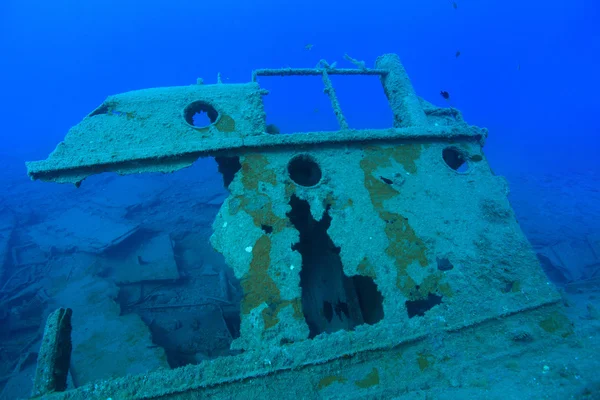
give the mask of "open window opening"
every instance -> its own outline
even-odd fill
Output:
[[[340,330],[351,330],[362,324],[375,324],[383,318],[383,298],[372,278],[362,276],[349,277],[344,274],[340,253],[340,248],[336,247],[327,232],[332,220],[328,208],[321,220],[317,221],[311,216],[309,203],[293,195],[290,201],[291,211],[287,214],[291,222],[300,233],[300,241],[293,245],[292,249],[299,251],[302,257],[302,269],[300,273],[300,283],[302,290],[302,303],[305,319],[310,331],[309,337],[312,338],[324,332],[330,333]]]
[[[393,128],[394,120],[394,116],[382,86],[379,76],[353,76],[335,75],[330,77],[342,110],[350,128],[355,129],[384,129]]]
[[[291,77],[258,77],[261,87],[268,90],[269,94],[263,97],[263,102],[267,119],[267,134],[288,134],[302,132],[329,131],[337,131],[339,127],[328,96],[323,93],[323,83],[321,76],[293,76]]]

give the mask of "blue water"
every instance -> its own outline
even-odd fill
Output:
[[[248,82],[251,69],[263,67],[314,66],[321,58],[341,63],[344,52],[371,65],[380,53],[398,52],[419,95],[438,105],[446,105],[438,92],[445,89],[470,123],[490,128],[491,135],[486,151],[497,170],[542,171],[597,171],[600,128],[596,118],[600,80],[596,75],[600,65],[600,30],[597,23],[600,5],[592,0],[522,2],[516,0],[494,1],[459,1],[455,10],[450,1],[308,1],[285,3],[263,0],[247,2],[226,0],[213,2],[177,1],[29,1],[3,0],[0,5],[0,70],[2,130],[1,153],[21,159],[44,158],[71,127],[110,94],[149,87],[192,84],[201,76],[207,83],[214,82],[219,71],[232,82]],[[307,99],[322,97],[320,93],[311,93]],[[307,52],[306,44],[315,45]]]
[[[260,0],[176,1],[140,0],[0,0],[0,211],[16,212],[21,229],[44,221],[47,202],[86,198],[72,187],[27,182],[24,161],[45,159],[70,129],[111,94],[152,87],[191,85],[200,77],[208,84],[216,82],[219,73],[224,83],[249,82],[253,68],[314,67],[321,60],[351,68],[344,53],[371,66],[381,53],[398,53],[418,95],[438,106],[459,108],[468,123],[490,129],[484,151],[495,173],[507,176],[513,192],[511,200],[523,229],[538,252],[565,241],[574,248],[600,234],[600,125],[598,118],[600,87],[600,4],[597,0],[545,1],[459,0],[455,3],[445,0],[398,1],[312,0],[284,2]],[[319,78],[261,78],[261,84],[271,92],[264,100],[269,122],[277,125],[284,132],[338,129]],[[383,128],[392,126],[391,114],[376,77],[332,77],[351,128]],[[558,284],[591,277],[589,266],[600,261],[582,257],[565,262],[569,270],[550,277]],[[156,177],[142,182],[150,192],[160,189],[168,177]],[[184,171],[195,179],[204,179],[202,170]],[[440,90],[450,93],[449,101],[440,96]],[[27,242],[26,229],[17,239]],[[212,163],[208,174],[217,174]]]

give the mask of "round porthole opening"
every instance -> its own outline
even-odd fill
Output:
[[[192,126],[196,128],[202,128],[207,127],[217,121],[219,114],[215,108],[211,105],[203,101],[196,101],[191,103],[185,108],[184,113],[184,117],[187,123]]]
[[[293,182],[301,186],[307,187],[311,187],[316,185],[320,182],[322,175],[321,169],[315,160],[310,155],[300,155],[293,158],[288,165],[288,173]]]

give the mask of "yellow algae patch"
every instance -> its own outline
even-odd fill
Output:
[[[338,376],[332,375],[331,376],[327,376],[323,378],[319,381],[318,388],[320,390],[331,385],[332,384],[337,382],[340,383],[346,383],[347,379],[342,376]]]
[[[233,215],[242,210],[252,217],[254,225],[259,228],[266,226],[271,227],[276,234],[284,228],[291,225],[288,218],[283,218],[278,216],[273,212],[272,201],[270,197],[265,194],[257,193],[256,194],[235,196],[230,205],[230,213]]]
[[[422,371],[430,367],[434,364],[434,359],[432,355],[428,353],[419,353],[417,358],[417,362],[420,369]]]
[[[294,308],[293,317],[299,320],[304,318],[302,311],[301,299],[282,300],[279,288],[269,273],[271,262],[270,254],[272,246],[271,236],[264,234],[256,242],[252,249],[252,258],[248,272],[241,280],[244,297],[242,301],[242,314],[248,314],[252,310],[264,303],[268,306],[261,311],[265,329],[268,329],[278,324],[279,320],[278,316],[280,311],[290,305]],[[230,203],[230,213],[234,215],[241,210],[251,216],[254,226],[263,229],[270,226],[272,234],[278,233],[291,224],[287,217],[279,217],[274,213],[272,200],[267,194],[259,192],[259,184],[263,183],[273,185],[277,184],[275,171],[268,168],[269,163],[265,156],[258,154],[252,154],[245,157],[242,162],[242,183],[245,189],[244,194],[235,196]],[[279,275],[276,270],[275,275]]]
[[[258,154],[250,154],[245,156],[242,162],[242,185],[248,190],[258,190],[258,186],[259,182],[268,183],[275,186],[277,182],[275,172],[271,169],[268,168],[268,161],[265,155]]]
[[[304,315],[302,312],[301,298],[297,298],[292,300],[280,300],[276,304],[272,304],[263,310],[261,314],[263,318],[265,329],[268,329],[278,324],[279,323],[279,319],[278,315],[280,311],[288,305],[292,305],[294,311],[293,315],[296,320],[304,320]]]
[[[379,374],[377,368],[373,368],[371,372],[363,379],[354,382],[357,387],[365,389],[376,385],[380,383]]]
[[[397,277],[397,286],[409,300],[416,300],[428,298],[429,293],[438,293],[444,296],[452,297],[454,293],[448,283],[440,283],[444,276],[441,272],[440,272],[426,276],[422,283],[417,285],[412,278],[407,275]]]
[[[233,118],[227,115],[221,115],[221,116],[215,125],[216,129],[220,131],[221,132],[234,132],[235,130],[235,122]]]
[[[377,211],[386,224],[384,230],[389,240],[389,244],[384,251],[394,260],[399,276],[403,276],[407,274],[407,267],[415,261],[424,267],[428,265],[426,254],[427,249],[425,243],[418,237],[406,218],[399,214],[381,210]]]
[[[326,208],[329,206],[333,209],[336,210],[342,210],[353,206],[353,201],[350,197],[345,201],[341,202],[339,198],[336,198],[332,192],[329,192],[325,197],[322,202],[323,207]]]
[[[402,165],[405,170],[412,174],[417,172],[415,161],[420,157],[422,145],[418,144],[408,144],[390,148],[374,147],[368,147],[364,149],[365,157],[361,160],[360,165],[365,174],[365,186],[369,193],[373,204],[379,213],[383,209],[383,203],[399,194],[399,192],[392,186],[382,181],[374,172],[381,167],[388,168],[393,166],[392,161],[393,160]]]
[[[373,204],[377,211],[383,210],[384,206],[384,201],[388,200],[393,198],[400,193],[390,185],[385,183],[381,180],[377,178],[373,175],[374,170],[365,170],[365,167],[363,165],[363,170],[365,173],[365,187],[369,192],[371,199],[372,204]],[[360,163],[362,167],[362,165],[365,160]]]
[[[365,176],[365,187],[369,193],[371,201],[380,218],[385,222],[385,232],[389,243],[385,250],[386,254],[393,260],[397,271],[396,285],[408,299],[419,299],[426,298],[429,293],[439,292],[444,295],[452,295],[452,290],[448,284],[439,284],[444,275],[440,274],[430,275],[418,286],[408,274],[408,267],[415,262],[425,268],[429,263],[426,255],[427,247],[424,241],[418,237],[406,218],[398,213],[387,211],[384,206],[384,202],[393,198],[400,194],[396,188],[382,181],[376,172],[381,167],[393,167],[392,160],[401,164],[406,171],[412,174],[417,173],[416,160],[420,157],[423,144],[408,144],[390,148],[372,147],[365,148],[365,155],[360,164]],[[361,274],[374,277],[375,273],[373,266],[365,258],[359,265],[358,269]]]
[[[252,217],[255,227],[262,228],[267,225],[272,228],[274,233],[278,233],[285,227],[290,225],[289,221],[287,217],[279,217],[274,213],[273,208],[272,199],[266,194],[259,192],[259,183],[269,184],[274,186],[277,182],[275,172],[268,168],[268,161],[265,156],[258,154],[251,154],[243,158],[242,164],[242,176],[241,181],[245,189],[244,194],[235,196],[230,203],[230,213],[233,215],[242,210]]]
[[[253,309],[257,307],[264,302],[269,306],[278,304],[280,300],[280,292],[278,287],[268,273],[270,262],[271,241],[269,236],[263,235],[257,241],[252,249],[252,258],[249,271],[241,280],[241,285],[244,293],[244,297],[242,303],[242,313],[247,314]]]
[[[329,192],[325,197],[322,202],[324,208],[328,206],[330,206],[335,209],[336,207],[336,200],[332,192]]]
[[[280,291],[275,282],[269,274],[271,241],[269,236],[263,235],[257,241],[252,249],[252,258],[249,271],[241,280],[241,284],[244,295],[241,306],[242,314],[246,314],[263,303],[266,303],[267,307],[261,313],[266,329],[273,327],[279,322],[278,314],[285,306],[292,305],[295,319],[302,319],[303,317],[301,302],[300,298],[289,300],[282,300]]]
[[[286,182],[285,187],[285,196],[286,200],[290,199],[296,192],[296,186],[290,182]]]
[[[548,317],[540,322],[539,321],[539,326],[547,332],[554,334],[559,334],[564,338],[569,336],[573,333],[573,329],[571,321],[564,315],[558,312],[555,312]]]

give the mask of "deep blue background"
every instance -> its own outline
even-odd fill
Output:
[[[373,66],[376,57],[385,52],[398,52],[419,95],[438,105],[447,105],[439,95],[441,89],[451,92],[452,105],[460,109],[469,123],[490,128],[490,139],[485,149],[496,171],[598,171],[600,148],[598,112],[600,89],[600,30],[598,21],[600,6],[597,0],[543,1],[457,0],[457,10],[446,0],[290,1],[255,0],[249,1],[135,0],[0,0],[0,105],[1,129],[0,155],[6,168],[24,169],[21,160],[45,158],[71,127],[102,102],[107,95],[148,87],[192,84],[199,77],[212,84],[220,71],[225,82],[249,82],[252,69],[264,67],[314,67],[321,58],[343,65],[344,52]],[[284,131],[308,128],[335,128],[335,119],[328,113],[319,81],[302,84],[271,77],[260,82],[273,92],[266,100],[270,122],[276,122]],[[335,81],[350,123],[355,126],[389,125],[377,80],[356,78]],[[294,99],[288,89],[302,88],[302,97]],[[307,43],[315,45],[309,52],[304,48]]]

